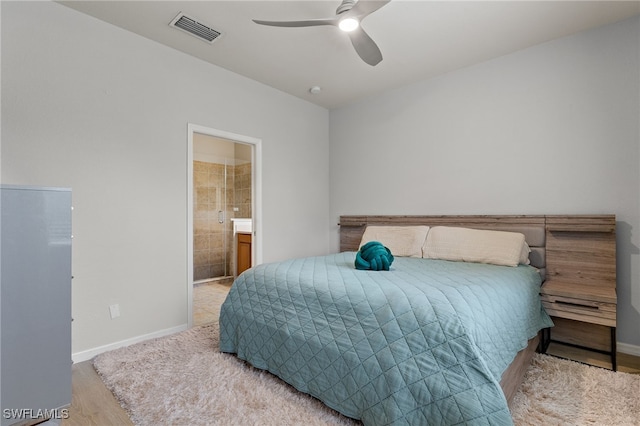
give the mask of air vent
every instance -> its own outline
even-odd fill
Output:
[[[211,43],[221,35],[221,33],[180,12],[169,25],[186,32],[206,42]]]

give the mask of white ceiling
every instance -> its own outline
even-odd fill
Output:
[[[378,45],[383,55],[383,61],[375,67],[366,64],[356,54],[347,36],[335,27],[282,28],[257,25],[251,19],[274,20],[298,20],[333,17],[341,0],[233,1],[81,1],[61,1],[67,6],[209,62],[327,108],[337,107],[373,94],[441,74],[577,32],[619,21],[640,14],[640,1],[460,1],[394,0],[364,19],[362,26]],[[223,33],[221,37],[209,44],[168,25],[180,11]],[[313,95],[308,90],[315,85],[322,87],[321,93]]]

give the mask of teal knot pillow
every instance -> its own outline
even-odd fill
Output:
[[[377,271],[384,270],[388,271],[390,266],[393,262],[394,258],[390,250],[379,242],[375,241],[370,241],[361,247],[356,255],[355,264],[356,269],[361,270],[372,270]]]

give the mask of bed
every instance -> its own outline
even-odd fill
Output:
[[[537,344],[539,331],[553,324],[540,303],[539,291],[546,274],[545,216],[341,216],[340,221],[340,253],[259,265],[246,271],[238,277],[220,311],[220,347],[223,352],[233,353],[257,368],[268,370],[296,388],[321,400],[328,406],[367,425],[398,424],[512,424],[508,405],[520,382]],[[388,271],[359,270],[354,267],[355,255],[368,236],[389,244],[395,256]],[[481,247],[459,249],[458,243],[473,240],[480,232],[521,237],[508,244],[508,255],[491,258],[484,235],[478,236]],[[456,242],[452,250],[442,248],[442,244]]]

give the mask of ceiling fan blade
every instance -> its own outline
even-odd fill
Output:
[[[357,3],[348,11],[344,13],[352,17],[357,17],[361,19],[386,5],[391,0],[375,0],[371,1],[367,0],[358,0]]]
[[[337,20],[334,18],[330,18],[326,19],[317,19],[297,21],[272,21],[254,20],[252,21],[258,24],[263,25],[282,27],[306,27],[310,26],[333,25],[337,25]]]
[[[360,26],[359,28],[349,33],[348,33],[351,41],[356,51],[363,61],[372,66],[377,65],[383,58],[380,50],[376,44],[364,30]]]

